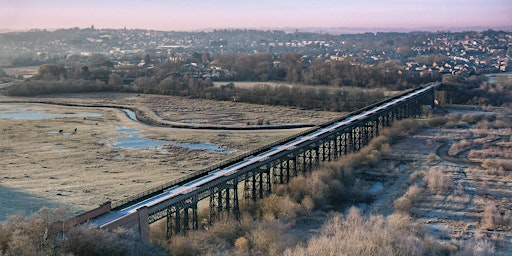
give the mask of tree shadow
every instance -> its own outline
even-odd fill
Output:
[[[30,215],[39,211],[42,207],[51,208],[56,208],[65,206],[43,196],[39,196],[16,190],[17,189],[1,186],[0,187],[0,221],[4,221],[10,216],[15,214],[19,214]]]

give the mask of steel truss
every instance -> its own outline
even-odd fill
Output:
[[[391,126],[395,121],[411,117],[419,117],[422,113],[422,108],[426,105],[433,105],[433,91],[401,104],[394,105],[369,117],[333,131],[326,136],[316,139],[305,145],[301,145],[278,157],[266,160],[260,165],[253,168],[241,170],[231,176],[204,189],[200,189],[179,201],[173,203],[162,209],[149,214],[149,224],[166,217],[167,223],[167,236],[199,228],[197,209],[198,201],[209,198],[209,224],[213,223],[219,216],[225,214],[239,218],[240,214],[239,203],[239,183],[243,188],[243,198],[248,202],[254,202],[271,194],[275,186],[289,183],[292,178],[300,174],[309,172],[325,161],[332,161],[359,150],[370,143],[371,139],[378,136],[382,128]]]

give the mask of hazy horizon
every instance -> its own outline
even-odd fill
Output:
[[[313,28],[362,28],[378,30],[395,30],[406,31],[429,28],[427,30],[475,27],[484,28],[512,27],[512,0],[453,0],[448,2],[440,0],[423,1],[411,0],[391,0],[387,1],[377,0],[320,0],[316,1],[300,0],[265,0],[246,2],[230,0],[208,1],[204,0],[174,1],[155,0],[151,1],[125,0],[103,0],[75,1],[53,0],[44,1],[28,0],[0,0],[2,7],[0,11],[0,30],[54,29],[76,27],[85,28],[93,25],[97,28],[109,28],[148,29],[170,31],[191,31],[228,28],[232,29]]]

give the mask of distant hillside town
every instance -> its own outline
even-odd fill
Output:
[[[169,77],[183,77],[216,81],[282,81],[315,85],[344,85],[364,87],[391,84],[403,86],[441,80],[444,73],[464,76],[512,71],[510,64],[512,33],[492,30],[477,32],[472,31],[452,33],[448,31],[396,33],[385,32],[335,35],[323,33],[249,30],[215,30],[208,32],[171,32],[147,30],[109,29],[96,29],[92,26],[86,29],[74,28],[51,31],[33,30],[26,32],[12,32],[0,34],[0,68],[48,65],[34,77],[14,77],[10,79],[27,79],[54,80],[77,79],[109,81],[133,86],[140,77],[151,77],[157,84]]]

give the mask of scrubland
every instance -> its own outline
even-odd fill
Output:
[[[177,255],[507,255],[511,253],[512,223],[512,176],[510,167],[511,133],[511,113],[506,109],[494,109],[490,111],[453,111],[449,109],[421,120],[407,120],[396,123],[359,152],[345,156],[335,162],[327,163],[311,173],[292,179],[289,184],[277,187],[274,194],[255,203],[249,202],[242,205],[243,212],[240,221],[221,216],[212,226],[204,226],[199,230],[165,239],[165,222],[157,222],[151,226],[152,245],[125,244],[132,237],[130,232],[121,230],[106,234],[99,231],[69,231],[74,240],[58,236],[63,233],[51,232],[54,221],[44,216],[44,211],[23,221],[38,229],[16,228],[16,216],[1,224],[0,251],[9,254],[17,252],[46,252],[54,248],[66,248],[67,242],[79,244],[84,251],[93,246],[94,239],[111,242],[114,247],[104,247],[113,255],[137,255],[139,248],[157,253]],[[39,238],[47,236],[60,245],[45,247]],[[381,189],[373,190],[376,184],[381,184]],[[200,216],[206,219],[206,210]],[[130,248],[121,252],[119,248]]]
[[[207,230],[194,231],[182,236],[177,236],[162,244],[178,255],[214,254],[257,255],[507,255],[511,253],[512,224],[511,219],[512,199],[512,174],[501,161],[491,161],[498,159],[510,149],[510,125],[502,125],[510,121],[510,113],[477,112],[463,115],[446,113],[423,120],[400,122],[358,153],[343,157],[339,161],[326,164],[310,174],[292,179],[288,185],[278,187],[275,194],[256,203],[244,206],[248,213],[239,223],[222,219]],[[504,153],[492,154],[498,158],[481,159],[449,156],[450,146],[470,137],[475,140],[473,150],[498,146]],[[152,229],[154,240],[163,238],[163,226],[156,225]],[[382,189],[372,193],[371,188],[377,182],[384,184]],[[488,122],[498,124],[489,126],[485,131],[480,128]],[[486,140],[487,136],[497,136],[501,139]],[[494,166],[489,166],[489,162],[498,163]]]

